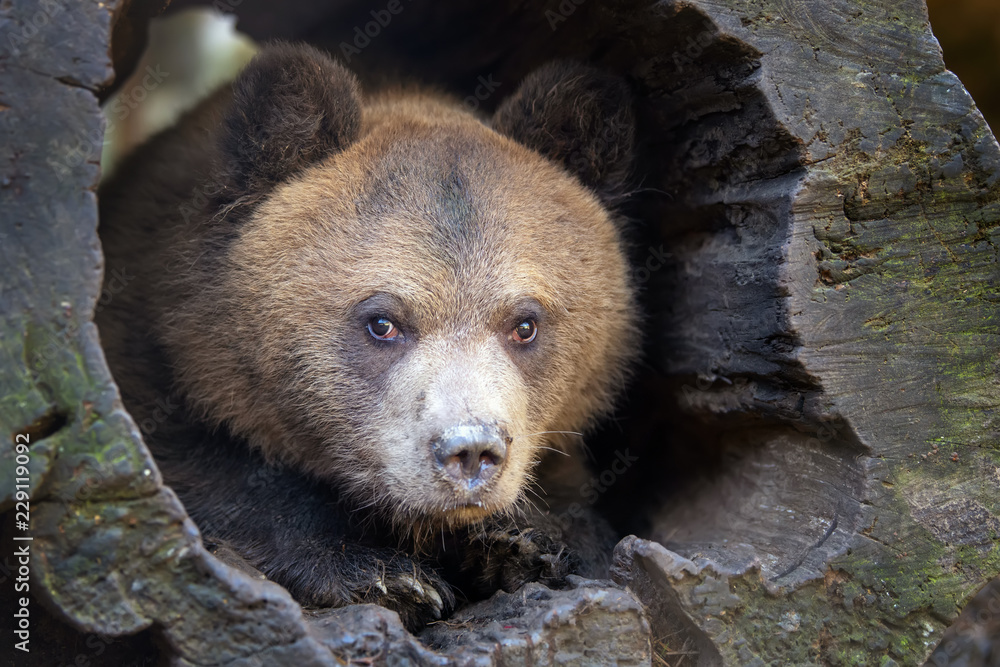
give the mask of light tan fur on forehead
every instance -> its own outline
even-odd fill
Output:
[[[366,111],[359,141],[278,188],[254,217],[267,224],[253,225],[240,241],[249,261],[257,262],[277,246],[286,248],[278,263],[303,253],[321,263],[326,255],[331,265],[316,267],[339,272],[357,295],[359,285],[389,284],[421,303],[485,294],[502,284],[512,298],[526,292],[548,307],[574,308],[576,299],[586,297],[593,306],[602,307],[602,293],[619,297],[625,285],[605,285],[596,294],[579,267],[603,264],[609,250],[621,247],[618,232],[595,197],[558,166],[493,131],[471,116],[438,97],[424,96],[378,97]],[[448,224],[433,217],[440,192],[425,180],[430,176],[461,179],[462,194],[472,210],[464,224],[475,226],[460,240],[466,247],[442,248],[441,228]],[[441,293],[460,284],[461,294]],[[387,172],[398,180],[386,183]],[[437,293],[425,292],[432,284]],[[420,281],[407,280],[416,273]]]

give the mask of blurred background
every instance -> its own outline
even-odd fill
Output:
[[[171,124],[180,113],[192,107],[204,96],[233,77],[257,49],[255,43],[243,33],[288,36],[294,32],[291,26],[302,24],[303,18],[317,18],[330,10],[325,3],[297,3],[289,9],[255,2],[254,12],[245,12],[245,25],[237,23],[240,12],[218,12],[209,0],[173,0],[163,18],[153,22],[149,36],[150,53],[105,105],[109,129],[102,160],[105,178],[113,172],[119,159],[149,136]],[[942,46],[945,63],[962,80],[995,134],[1000,125],[1000,0],[927,0],[933,30]],[[154,61],[170,74],[166,77],[150,76]],[[240,9],[250,9],[239,0]],[[153,104],[140,103],[152,97]]]
[[[933,31],[941,44],[947,67],[957,74],[976,102],[995,135],[1000,128],[1000,0],[927,0]]]

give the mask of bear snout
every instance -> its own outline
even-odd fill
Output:
[[[494,425],[468,424],[451,427],[431,443],[437,466],[443,471],[450,482],[463,491],[475,491],[497,476],[505,461],[509,437],[504,430]]]

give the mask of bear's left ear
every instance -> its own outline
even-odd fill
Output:
[[[243,195],[261,194],[292,175],[329,154],[343,149],[358,138],[361,125],[361,103],[356,78],[346,68],[311,46],[276,43],[267,46],[255,56],[233,83],[233,99],[225,119],[221,140],[222,168],[227,174],[230,185]]]
[[[630,168],[633,162],[635,126],[631,92],[626,82],[619,77],[578,63],[562,61],[550,63],[531,73],[520,85],[516,92],[502,103],[493,116],[493,129],[561,164],[597,193],[606,204],[614,204],[626,195]]]

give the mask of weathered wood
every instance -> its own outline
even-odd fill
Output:
[[[439,82],[488,111],[532,68],[557,56],[582,58],[626,74],[636,84],[642,121],[642,185],[628,212],[637,220],[636,276],[650,314],[648,362],[618,429],[604,434],[598,463],[627,446],[642,462],[608,488],[602,499],[613,511],[650,514],[644,536],[667,546],[630,539],[618,548],[616,576],[648,604],[656,641],[680,630],[698,647],[702,664],[917,664],[924,660],[971,595],[1000,571],[1000,336],[999,332],[1000,150],[959,81],[945,70],[920,0],[877,5],[859,0],[695,0],[658,2],[562,0],[545,3],[411,3],[352,57],[350,65],[373,76],[388,68]],[[99,292],[93,193],[99,120],[92,91],[107,82],[108,15],[89,5],[54,21],[19,53],[0,52],[0,126],[13,159],[0,175],[3,262],[0,422],[8,433],[32,431],[34,568],[50,603],[78,627],[113,634],[159,625],[181,664],[244,660],[254,653],[324,665],[344,634],[366,627],[375,646],[439,665],[488,648],[497,637],[482,633],[435,656],[370,607],[344,611],[310,627],[282,590],[225,569],[204,553],[171,493],[162,489],[132,423],[120,407],[88,321]],[[285,37],[305,36],[339,54],[371,18],[368,2],[317,6],[301,0],[288,11],[304,20],[278,25]],[[15,1],[0,32],[29,20],[37,6]],[[268,5],[246,0],[233,6],[251,27]],[[535,627],[535,611],[526,610],[517,632]],[[591,589],[568,591],[570,607]],[[476,97],[484,77],[492,90]],[[257,621],[266,630],[242,632]]]
[[[695,3],[718,29],[717,40],[738,40],[760,54],[755,85],[778,136],[789,134],[800,152],[795,169],[737,171],[721,182],[698,177],[733,160],[699,121],[688,120],[671,142],[680,156],[677,171],[690,175],[675,204],[697,210],[721,209],[720,231],[670,244],[676,258],[660,294],[687,293],[662,325],[669,333],[664,356],[669,374],[713,379],[677,398],[688,414],[709,421],[730,420],[717,439],[730,455],[722,474],[663,507],[650,535],[695,562],[698,574],[682,576],[675,587],[684,607],[710,637],[727,663],[745,664],[779,655],[790,663],[921,662],[972,593],[1000,570],[998,482],[998,278],[997,256],[1000,162],[996,143],[958,80],[944,69],[920,2],[883,7],[850,3],[759,3],[748,13],[729,3]],[[736,146],[751,151],[767,146],[758,121]],[[725,112],[737,133],[748,105]],[[728,124],[710,116],[712,127]]]

